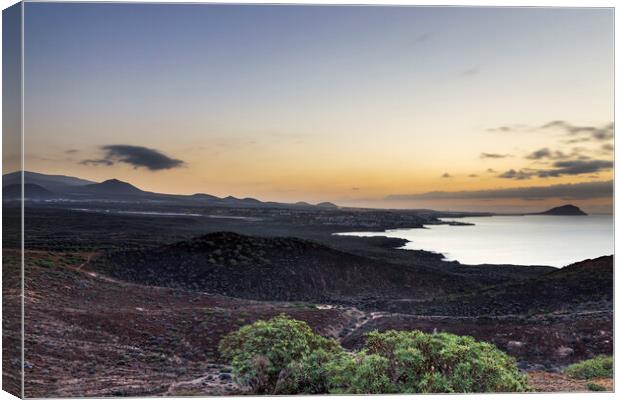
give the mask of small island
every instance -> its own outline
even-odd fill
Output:
[[[555,207],[541,213],[535,215],[545,215],[566,216],[583,216],[588,215],[578,207],[571,204],[563,205],[564,206]]]

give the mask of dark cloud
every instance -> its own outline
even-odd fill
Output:
[[[580,146],[572,149],[570,153],[566,153],[562,151],[552,151],[547,148],[543,148],[536,151],[524,157],[530,160],[541,160],[545,159],[552,160],[566,160],[570,159],[577,160],[588,160],[591,158],[589,156],[582,154],[588,150]]]
[[[542,130],[558,130],[562,132],[566,135],[572,137],[567,143],[574,143],[592,141],[604,141],[613,139],[614,131],[614,124],[613,122],[600,126],[585,126],[575,125],[563,120],[554,120],[539,126],[523,125],[506,125],[487,129],[487,131],[494,132],[534,132]]]
[[[534,160],[538,160],[551,157],[552,155],[551,151],[547,148],[542,148],[542,149],[535,151],[524,158]]]
[[[80,164],[87,165],[103,165],[110,166],[114,164],[114,162],[110,160],[104,159],[87,159],[80,161]]]
[[[69,149],[64,152],[67,154],[74,154],[78,152],[78,150],[76,149]]]
[[[548,170],[541,170],[537,172],[537,176],[544,178],[547,177],[556,177],[564,175],[577,175],[589,173],[596,173],[603,170],[613,168],[613,162],[606,160],[572,160],[570,161],[558,161],[553,164],[554,169]]]
[[[481,153],[480,156],[481,159],[488,159],[486,158],[494,159],[498,159],[502,158],[511,157],[511,155],[509,154],[488,153]]]
[[[497,171],[491,168],[488,168],[486,172],[489,173],[496,173]]]
[[[492,200],[497,199],[511,199],[534,200],[556,198],[568,200],[581,200],[601,198],[611,198],[613,195],[613,181],[606,181],[588,182],[572,184],[564,184],[545,186],[523,187],[517,188],[471,191],[459,191],[453,192],[439,191],[416,194],[398,194],[388,196],[384,199],[393,201],[414,200],[429,200],[462,199]]]
[[[447,172],[443,174],[442,173],[441,178],[452,178],[452,176],[448,173]]]
[[[580,126],[574,125],[562,120],[556,120],[543,125],[539,128],[544,129],[558,129],[563,131],[570,136],[580,136],[576,141],[586,141],[591,140],[600,141],[604,141],[612,139],[614,134],[614,122],[599,127],[593,126]]]
[[[469,174],[468,177],[473,178],[479,177],[479,175],[475,174]]]
[[[511,169],[497,176],[500,178],[507,179],[511,179],[522,180],[529,179],[536,174],[530,171]]]
[[[547,178],[552,177],[557,177],[565,175],[572,175],[591,174],[606,170],[613,168],[613,162],[606,160],[566,160],[562,161],[555,161],[550,169],[523,169],[519,170],[511,169],[497,176],[500,178],[522,180],[529,179],[533,177]]]
[[[613,152],[614,150],[614,146],[611,144],[603,144],[601,147],[601,149],[605,152]]]
[[[124,145],[108,145],[100,147],[104,152],[104,156],[99,159],[89,159],[81,161],[82,164],[89,165],[112,165],[116,163],[125,163],[131,165],[135,168],[145,168],[149,170],[154,171],[176,168],[184,165],[183,160],[174,159],[167,156],[157,150],[140,146]]]

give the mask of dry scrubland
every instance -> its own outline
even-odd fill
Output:
[[[120,226],[117,219],[50,208],[33,211],[27,223],[26,284],[26,388],[26,396],[70,396],[224,394],[247,393],[251,388],[235,380],[231,366],[218,347],[222,338],[243,326],[282,314],[307,322],[311,329],[322,336],[333,338],[350,352],[365,348],[366,332],[392,330],[454,333],[489,342],[516,359],[516,366],[529,377],[529,386],[539,391],[612,389],[611,378],[585,378],[563,374],[565,366],[599,355],[612,353],[612,257],[581,262],[562,270],[500,266],[473,267],[441,262],[431,254],[413,253],[411,258],[381,241],[332,238],[326,228],[291,222],[214,222],[188,218],[171,218],[162,223],[155,218],[124,217]],[[19,252],[12,248],[10,226],[4,249],[4,339],[16,341],[14,321],[18,314]],[[18,354],[4,353],[4,388],[17,389],[14,372],[19,365]],[[208,232],[234,230],[247,235]],[[298,227],[299,239],[281,233],[293,232]]]

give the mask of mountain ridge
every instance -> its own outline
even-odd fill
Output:
[[[143,190],[133,184],[114,178],[99,182],[63,175],[50,175],[36,172],[24,171],[24,184],[36,184],[41,189],[50,192],[44,196],[38,196],[31,199],[84,199],[88,198],[114,200],[118,200],[125,196],[128,201],[154,200],[164,202],[199,202],[207,205],[227,207],[277,208],[336,209],[340,207],[332,203],[325,202],[314,205],[305,202],[291,203],[284,203],[269,201],[263,201],[250,197],[238,198],[231,195],[224,197],[219,197],[205,193],[197,193],[188,195],[178,194],[157,193]],[[3,188],[13,185],[21,185],[21,171],[17,171],[3,175]],[[10,196],[3,195],[3,200],[12,200],[19,197],[15,188],[10,188]],[[36,192],[43,191],[30,188]]]

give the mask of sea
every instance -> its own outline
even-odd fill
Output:
[[[502,216],[451,218],[445,218],[441,221],[466,223],[472,225],[428,225],[423,228],[409,229],[394,229],[381,232],[344,232],[337,235],[362,236],[385,236],[410,240],[401,248],[412,250],[424,250],[443,254],[447,261],[456,261],[468,265],[489,264],[539,265],[562,267],[581,260],[614,254],[613,215],[559,216],[527,215],[529,216]]]

